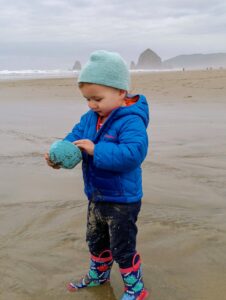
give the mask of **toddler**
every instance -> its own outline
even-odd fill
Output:
[[[142,174],[141,165],[147,153],[148,141],[146,130],[149,120],[149,113],[148,106],[145,96],[138,94],[134,95],[128,94],[130,79],[129,71],[125,62],[118,53],[99,50],[92,53],[89,60],[79,73],[78,82],[81,93],[87,101],[90,110],[82,116],[79,122],[64,139],[77,145],[82,151],[83,158],[82,165],[85,193],[88,199],[87,224],[86,239],[90,254],[90,268],[86,274],[81,280],[70,282],[67,289],[72,292],[87,287],[97,286],[109,281],[113,261],[117,262],[125,286],[125,290],[121,300],[142,300],[147,298],[148,293],[144,286],[142,276],[140,255],[136,252],[137,218],[141,207],[142,191]],[[47,153],[45,157],[49,165],[54,168],[61,168],[57,165],[53,165]]]

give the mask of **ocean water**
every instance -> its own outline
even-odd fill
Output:
[[[25,70],[0,70],[0,80],[6,80],[25,79],[29,79],[48,78],[56,78],[61,77],[59,78],[66,77],[72,77],[77,76],[78,72],[79,71],[71,70],[63,70],[59,69],[47,70],[36,70],[29,69]]]
[[[68,78],[77,76],[79,71],[73,70],[51,69],[53,70],[39,70],[27,69],[25,70],[0,70],[0,81],[9,80],[29,79],[48,78]],[[138,73],[142,72],[146,73],[167,72],[169,72],[173,70],[171,69],[165,69],[147,70],[143,70],[137,69],[139,70],[130,70],[131,73]],[[172,71],[181,71],[181,69],[175,69]]]

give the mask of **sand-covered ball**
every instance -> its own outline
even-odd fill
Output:
[[[50,159],[53,163],[58,164],[62,167],[66,169],[71,169],[75,167],[82,159],[82,155],[80,149],[74,144],[68,141],[64,140],[60,140],[55,142],[51,145],[49,153]]]

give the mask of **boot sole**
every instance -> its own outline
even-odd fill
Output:
[[[144,289],[137,299],[138,300],[144,300],[149,296],[149,292],[145,289]]]
[[[79,288],[75,287],[72,283],[67,284],[67,285],[66,287],[69,292],[76,292],[81,289],[88,288],[97,287],[107,283],[108,282],[110,282],[110,279],[109,279],[104,282],[98,285],[94,286],[85,286],[81,288]]]

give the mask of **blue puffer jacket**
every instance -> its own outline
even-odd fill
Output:
[[[95,144],[94,153],[93,157],[89,155],[83,151],[83,162],[82,164],[85,192],[89,200],[98,201],[104,201],[126,203],[140,201],[143,195],[142,188],[142,174],[141,165],[147,153],[148,143],[148,137],[146,131],[149,120],[149,111],[147,102],[145,96],[141,95],[137,95],[139,98],[137,102],[129,106],[124,106],[113,110],[98,132],[96,128],[98,118],[98,114],[90,110],[82,116],[80,122],[74,126],[71,132],[64,139],[72,142],[79,139],[91,139]]]

